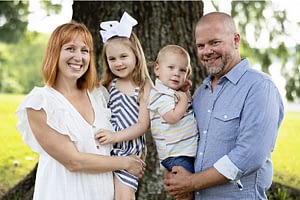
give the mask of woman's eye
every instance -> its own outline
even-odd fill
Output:
[[[66,50],[72,52],[75,50],[73,47],[67,47]]]
[[[87,53],[89,53],[89,50],[87,49],[83,49],[82,52]]]

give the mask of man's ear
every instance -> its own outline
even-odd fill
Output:
[[[235,49],[238,49],[240,45],[240,34],[238,33],[234,33],[234,41]]]

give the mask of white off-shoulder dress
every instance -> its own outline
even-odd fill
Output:
[[[18,108],[16,113],[19,119],[17,129],[22,133],[24,141],[35,151],[40,155],[39,159],[33,200],[110,200],[114,199],[114,193],[113,176],[111,172],[103,173],[71,172],[48,154],[43,149],[36,140],[30,128],[27,117],[26,108],[32,108],[36,110],[42,109],[46,112],[47,118],[47,124],[52,128],[64,135],[68,135],[77,147],[78,151],[104,155],[110,155],[111,145],[99,145],[94,138],[94,134],[98,129],[103,128],[113,130],[110,121],[110,112],[107,108],[107,98],[108,93],[104,87],[100,87],[88,93],[95,115],[95,120],[93,125],[89,124],[63,95],[51,87],[46,86],[42,87],[36,87],[27,95]]]

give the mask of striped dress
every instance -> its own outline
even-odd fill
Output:
[[[115,87],[117,80],[118,79],[114,79],[109,92],[110,94],[108,105],[112,113],[111,120],[112,125],[115,131],[119,131],[128,127],[138,122],[139,105],[137,101],[138,96],[139,92],[139,87],[135,88],[135,92],[133,96],[126,95],[120,91]],[[138,155],[140,158],[145,148],[146,143],[144,134],[132,140],[119,142],[113,145],[113,150],[111,151],[111,155],[116,156]],[[136,177],[124,170],[115,171],[115,174],[122,183],[128,185],[136,190],[138,185],[138,181],[137,177]]]

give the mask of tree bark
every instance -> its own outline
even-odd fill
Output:
[[[11,189],[3,196],[2,196],[1,200],[32,200],[34,189],[36,175],[37,165],[39,164],[37,164],[28,175],[15,186]]]

